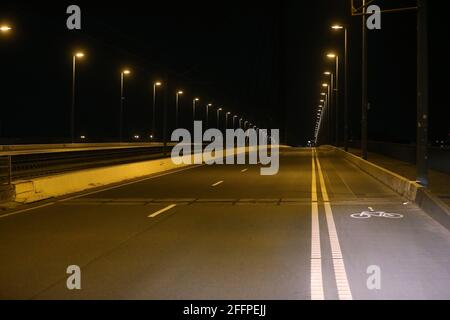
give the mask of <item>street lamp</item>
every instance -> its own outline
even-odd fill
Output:
[[[194,126],[196,111],[196,103],[200,101],[200,99],[198,98],[194,98],[193,101],[193,126]]]
[[[334,78],[333,73],[329,72],[324,73],[330,75],[330,86],[328,83],[324,83],[323,82],[322,87],[327,88],[327,92],[329,93],[325,94],[327,103],[326,104],[326,111],[327,117],[326,121],[327,129],[327,137],[329,141],[328,141],[331,145],[331,107],[333,103],[333,98],[332,91]]]
[[[331,140],[332,134],[331,135],[332,115],[332,108],[334,100],[333,92],[334,92],[335,75],[333,72],[327,71],[323,74],[330,77],[330,86],[328,86],[328,93],[326,94],[326,98],[327,104],[326,102],[327,114],[327,131],[329,143],[332,144],[332,138]],[[326,56],[330,58],[335,58],[336,54],[330,53]]]
[[[242,129],[243,129],[242,124],[242,123],[244,119],[242,118],[240,118],[239,121],[239,128]]]
[[[221,130],[220,129],[220,121],[219,123],[220,119],[220,113],[223,109],[222,108],[218,108],[217,111],[217,129]]]
[[[210,109],[213,105],[210,103],[206,105],[206,128],[209,129],[209,107]]]
[[[345,53],[344,62],[344,78],[345,76],[344,83],[345,88],[344,91],[344,150],[348,152],[348,135],[349,131],[348,120],[348,114],[349,110],[348,101],[348,76],[349,72],[348,59],[348,30],[347,26],[341,25],[333,25],[331,28],[336,31],[344,30],[344,49]]]
[[[335,86],[334,90],[336,93],[335,105],[334,109],[335,121],[335,142],[337,147],[339,144],[339,57],[337,54],[333,53],[329,53],[328,52],[327,57],[335,60],[335,69],[336,67],[335,76]]]
[[[77,52],[73,54],[72,77],[72,95],[71,116],[71,142],[74,143],[75,139],[75,125],[74,121],[75,109],[75,94],[76,74],[76,63],[77,59],[81,59],[85,56],[83,52]]]
[[[178,128],[179,126],[178,127],[179,117],[179,97],[184,94],[184,92],[180,90],[176,92],[176,120],[175,127]]]
[[[155,136],[156,136],[156,131],[155,133],[156,127],[156,88],[162,86],[162,83],[159,81],[155,81],[153,84],[153,98],[152,123],[152,135]]]
[[[119,127],[119,141],[121,144],[123,137],[123,104],[125,99],[124,94],[124,77],[125,75],[129,75],[131,72],[130,70],[126,69],[121,72],[120,83],[120,92],[121,96],[120,105],[120,111],[119,122],[120,120]]]
[[[231,112],[227,112],[226,115],[225,126],[225,130],[229,129],[228,128],[228,119],[231,114]]]
[[[0,32],[3,33],[8,33],[13,29],[8,25],[1,25],[0,28]]]
[[[239,116],[235,115],[233,117],[233,129],[236,129],[236,123],[235,122],[238,117]]]

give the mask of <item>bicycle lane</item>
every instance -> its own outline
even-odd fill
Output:
[[[325,151],[319,151],[319,157],[329,197],[349,284],[354,299],[450,299],[450,232],[413,204],[405,203],[404,199],[376,180],[344,160]],[[400,214],[402,218],[377,217],[380,212]],[[352,218],[351,214],[359,214],[363,212],[370,213],[370,218]],[[327,228],[322,224],[321,229]]]

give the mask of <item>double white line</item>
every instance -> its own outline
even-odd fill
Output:
[[[311,271],[311,300],[323,300],[324,296],[322,270],[322,260],[320,238],[320,232],[317,188],[316,167],[316,162],[320,183],[320,187],[322,195],[325,211],[332,256],[333,265],[338,293],[339,300],[352,300],[352,296],[345,268],[344,261],[341,250],[330,203],[319,159],[314,148],[313,148],[312,155],[312,214]]]

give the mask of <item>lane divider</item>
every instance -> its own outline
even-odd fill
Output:
[[[351,290],[349,284],[344,262],[343,256],[341,250],[337,232],[330,203],[329,198],[326,187],[320,162],[318,155],[315,155],[316,159],[319,176],[321,190],[325,208],[326,218],[328,229],[329,238],[331,246],[332,258],[337,288],[338,292],[338,296],[340,300],[353,300]]]
[[[211,186],[214,187],[215,187],[225,182],[223,181],[218,181],[220,182],[216,182],[216,183]]]
[[[176,207],[176,204],[172,204],[168,206],[148,216],[150,218],[154,218],[161,214],[170,210]]]
[[[314,156],[314,149],[312,155],[312,169],[311,206],[311,219],[312,223],[311,225],[312,229],[311,234],[311,276],[310,280],[311,292],[311,300],[324,300],[323,278],[322,273],[321,245],[320,242],[320,228],[319,223],[317,195],[317,189],[316,172]]]
[[[248,169],[245,169],[241,170],[241,173],[244,173],[248,171]]]

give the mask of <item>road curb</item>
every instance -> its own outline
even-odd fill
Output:
[[[195,165],[195,155],[179,156],[180,163],[178,164],[173,162],[171,157],[160,159],[104,167],[82,170],[19,181],[14,181],[12,186],[14,192],[12,201],[26,204],[67,195],[75,193],[119,183],[130,181],[140,178],[177,169],[185,168]],[[246,148],[238,148],[232,151],[228,149],[222,150],[226,155],[246,153],[250,151],[256,151],[256,146],[250,149]],[[202,159],[206,161],[214,159],[219,156],[215,155]]]
[[[323,146],[320,148],[325,149],[332,150],[365,172],[407,199],[416,204],[425,212],[448,230],[450,230],[450,210],[444,202],[434,195],[425,187],[418,184],[417,183],[375,164],[361,158],[355,155],[333,146]]]

